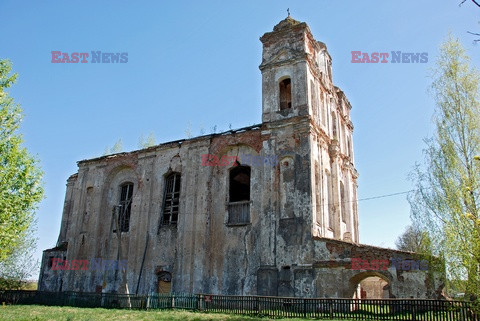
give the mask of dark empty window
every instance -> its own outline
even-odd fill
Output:
[[[235,166],[230,172],[230,185],[229,183],[230,189],[229,194],[230,198],[230,202],[246,201],[250,201],[250,174],[251,170],[249,166]]]
[[[287,109],[292,107],[292,101],[291,86],[291,82],[290,77],[286,79],[282,80],[279,85],[280,101],[280,110],[282,110]]]
[[[250,194],[250,180],[251,168],[248,166],[237,166],[232,168],[229,175],[229,208],[228,206],[229,215],[228,224],[245,224],[250,222],[249,208]]]
[[[172,173],[166,177],[165,184],[164,204],[163,209],[162,221],[162,225],[176,224],[178,220],[179,206],[180,189],[181,175],[178,173]]]
[[[130,219],[131,210],[131,206],[133,194],[133,187],[134,187],[132,183],[126,183],[121,185],[120,192],[120,203],[118,207],[118,219],[119,227],[121,232],[125,232],[129,231]]]
[[[54,256],[50,256],[48,260],[48,268],[51,269],[53,265],[53,262]]]

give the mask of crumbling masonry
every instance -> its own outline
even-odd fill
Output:
[[[78,172],[68,179],[60,233],[56,247],[44,251],[38,290],[133,293],[172,292],[309,297],[350,297],[356,296],[359,282],[370,276],[377,276],[388,284],[383,290],[390,297],[436,298],[441,290],[441,275],[433,271],[401,271],[392,266],[385,270],[351,270],[351,258],[373,259],[410,258],[412,253],[359,245],[357,202],[357,172],[354,166],[353,139],[353,125],[350,119],[351,106],[345,95],[332,81],[331,58],[324,43],[314,40],[308,25],[288,17],[262,36],[263,52],[260,68],[262,75],[262,123],[256,126],[167,143],[136,151],[112,155],[78,162]],[[279,161],[277,165],[254,166],[240,162],[226,166],[204,166],[202,154],[222,156],[255,155],[276,155]],[[72,260],[127,260],[127,269],[64,270],[52,269],[53,258]]]

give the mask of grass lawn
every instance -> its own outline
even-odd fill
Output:
[[[266,321],[272,319],[250,317],[246,316],[211,313],[203,313],[178,310],[159,310],[143,311],[95,308],[54,307],[30,305],[17,305],[13,306],[9,305],[5,307],[0,307],[0,321],[6,320],[39,321],[68,321],[73,320],[86,321],[109,320],[107,321],[122,320],[138,320],[143,321],[158,320],[181,321],[224,321],[222,320],[235,321],[245,320],[248,321]],[[275,321],[298,321],[303,319],[275,319]]]

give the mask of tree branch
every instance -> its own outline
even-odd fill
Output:
[[[472,0],[473,3],[479,7],[480,7],[480,4],[476,1],[478,0]],[[462,0],[460,4],[458,5],[460,6],[466,2],[466,0]]]

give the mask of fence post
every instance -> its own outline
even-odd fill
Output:
[[[241,312],[242,314],[246,312],[245,311],[244,302],[246,297],[245,296],[241,296]]]
[[[413,302],[411,301],[410,300],[410,304],[412,312],[412,321],[416,321],[416,305],[411,303]]]
[[[203,311],[203,296],[204,295],[200,294],[198,295],[197,296],[197,309],[201,311]]]
[[[330,314],[329,318],[332,319],[333,319],[333,299],[330,299],[329,302],[329,314]]]
[[[306,318],[307,310],[306,312],[307,303],[306,299],[303,299],[303,317]]]

